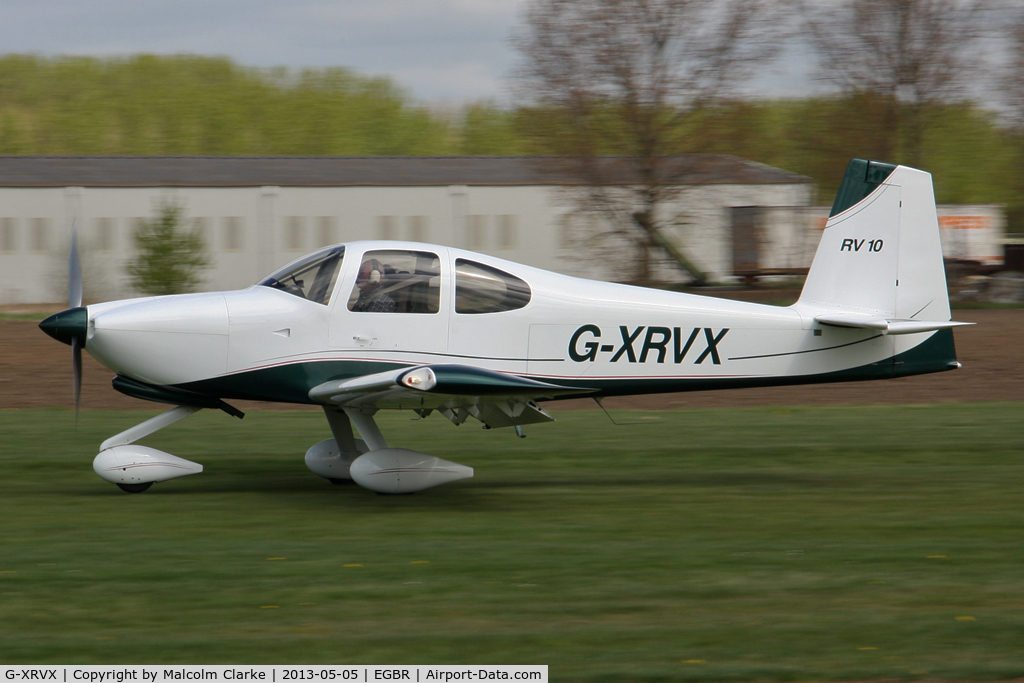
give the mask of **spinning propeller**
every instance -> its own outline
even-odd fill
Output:
[[[40,328],[50,336],[72,346],[72,353],[75,415],[77,424],[80,401],[82,373],[82,351],[85,345],[88,321],[87,309],[82,306],[83,293],[82,276],[77,244],[77,233],[73,222],[69,258],[69,308],[47,318],[40,323]]]

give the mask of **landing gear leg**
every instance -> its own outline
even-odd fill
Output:
[[[348,408],[344,408],[344,413],[355,425],[363,439],[371,451],[384,449],[388,448],[386,441],[376,424],[373,418],[373,413],[365,413],[356,409]]]
[[[350,467],[353,461],[368,450],[367,444],[362,440],[354,437],[351,422],[347,414],[338,408],[324,405],[324,411],[334,438],[323,441],[310,448],[305,455],[306,465],[312,472],[329,480],[332,484],[341,485],[351,482]]]
[[[200,408],[185,406],[178,406],[172,409],[160,414],[105,440],[100,447],[100,451],[104,451],[112,447],[130,444],[197,412]]]

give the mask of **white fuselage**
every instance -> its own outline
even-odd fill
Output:
[[[302,376],[309,376],[307,389],[327,379],[362,374],[391,366],[445,363],[462,364],[554,382],[594,387],[611,394],[702,388],[796,382],[808,377],[883,363],[896,353],[894,338],[870,330],[821,326],[814,321],[814,311],[763,305],[572,278],[457,249],[416,243],[365,242],[349,244],[328,306],[270,287],[257,285],[245,290],[125,300],[90,306],[86,349],[99,361],[118,373],[149,384],[200,387],[211,380],[225,396],[301,401]],[[432,252],[440,258],[439,309],[435,313],[357,312],[347,307],[363,252],[398,248]],[[469,260],[512,274],[530,285],[530,301],[522,308],[493,313],[456,313],[455,259]],[[238,389],[261,386],[266,373],[289,377],[294,386],[277,396],[269,389]],[[907,349],[926,339],[931,332],[900,339]]]

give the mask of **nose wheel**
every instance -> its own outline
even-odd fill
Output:
[[[122,490],[128,493],[140,493],[145,491],[152,486],[153,482],[147,482],[145,483],[117,483],[116,485]]]

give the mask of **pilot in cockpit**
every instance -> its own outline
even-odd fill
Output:
[[[357,312],[396,312],[396,301],[384,291],[382,286],[385,274],[385,267],[379,260],[371,258],[362,263],[357,276],[356,285],[359,291],[359,295],[356,301],[350,305],[350,310]]]

